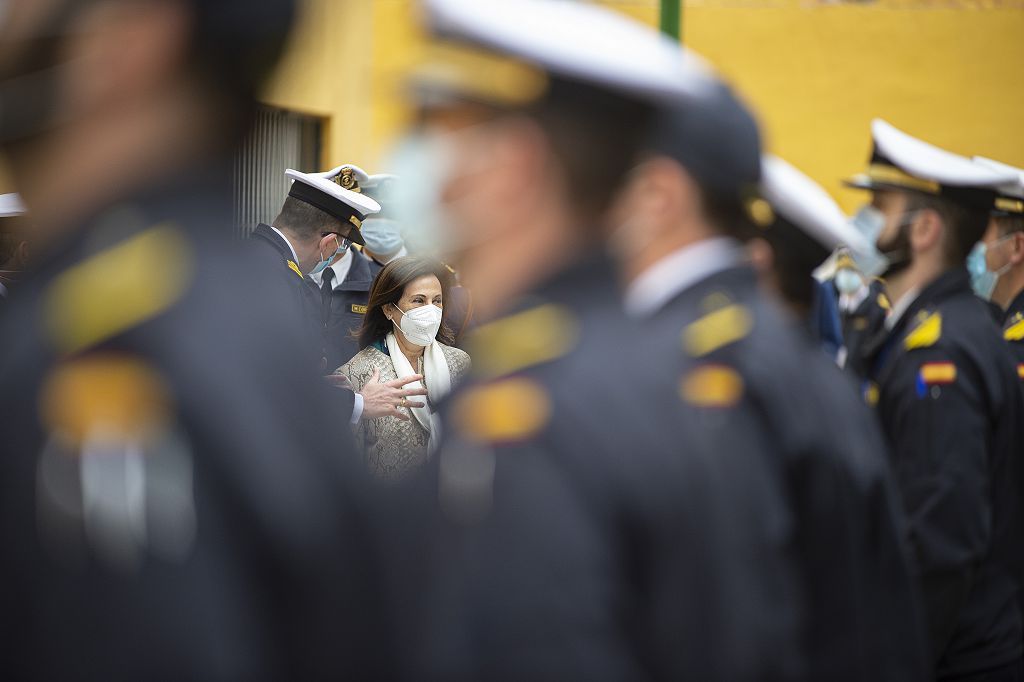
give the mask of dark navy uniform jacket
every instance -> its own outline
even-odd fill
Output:
[[[333,370],[328,357],[327,334],[320,292],[310,280],[303,276],[298,266],[292,259],[292,252],[285,240],[267,225],[260,223],[249,238],[253,246],[251,258],[254,265],[283,296],[287,296],[291,306],[299,315],[297,330],[301,331],[307,358],[317,373],[326,374]],[[354,395],[352,391],[338,388],[330,396],[338,414],[351,416],[354,404]]]
[[[357,251],[353,251],[350,269],[343,282],[333,287],[329,302],[329,309],[324,311],[327,315],[326,330],[326,351],[327,365],[332,371],[349,361],[359,350],[358,342],[355,336],[361,327],[366,312],[370,289],[376,274],[380,268],[367,257]]]
[[[83,221],[73,235],[41,256],[0,317],[0,589],[1,668],[9,679],[199,680],[372,679],[388,673],[373,655],[385,641],[371,549],[363,517],[367,492],[345,421],[326,410],[328,389],[301,359],[301,319],[292,302],[225,234],[231,219],[229,187],[205,177],[121,201]]]
[[[984,303],[973,295],[966,271],[960,268],[947,272],[923,289],[886,337],[864,347],[870,380],[864,391],[869,403],[874,403],[890,445],[891,456],[909,524],[909,546],[927,612],[932,654],[939,675],[966,674],[1009,663],[1021,657],[1021,619],[1016,599],[1019,571],[1016,554],[1020,543],[1020,459],[1022,455],[1020,394],[1014,363]]]
[[[799,668],[795,648],[796,576],[787,559],[765,543],[763,529],[784,527],[786,519],[772,485],[765,485],[763,470],[728,456],[732,448],[755,447],[748,434],[726,428],[722,441],[710,438],[703,422],[717,419],[716,410],[696,408],[681,397],[680,386],[692,369],[680,353],[652,379],[642,357],[649,350],[619,309],[610,265],[599,258],[555,277],[504,317],[478,328],[469,343],[476,378],[448,402],[444,411],[446,440],[423,476],[420,502],[435,507],[426,530],[416,530],[426,559],[407,563],[428,567],[425,579],[411,581],[423,597],[412,668],[427,679],[552,680],[692,679],[697,680],[791,679]]]
[[[921,624],[900,539],[901,525],[893,485],[886,465],[882,436],[845,376],[776,305],[758,291],[755,272],[740,265],[712,274],[678,295],[658,313],[655,325],[698,363],[729,368],[742,378],[745,403],[759,416],[758,423],[749,427],[749,438],[761,445],[757,454],[771,459],[785,483],[787,508],[794,520],[792,543],[807,606],[803,621],[802,644],[807,661],[806,680],[923,680],[925,663]]]

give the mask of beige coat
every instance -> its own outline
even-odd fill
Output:
[[[371,474],[383,478],[397,478],[421,465],[428,457],[429,433],[412,416],[409,410],[405,408],[405,413],[410,417],[409,421],[403,421],[395,417],[387,417],[375,419],[363,419],[353,427],[357,443],[364,454]],[[379,381],[383,383],[398,378],[390,356],[371,346],[362,350],[335,372],[348,378],[354,390],[358,393],[372,376],[375,369],[380,371]],[[440,344],[451,374],[451,383],[453,390],[470,369],[470,356],[460,349]]]

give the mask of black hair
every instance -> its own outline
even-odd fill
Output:
[[[301,238],[308,239],[327,233],[337,233],[344,235],[348,233],[350,225],[312,205],[290,196],[285,199],[280,212],[274,221],[274,225],[279,229],[287,229],[293,232]]]
[[[998,232],[1001,237],[1020,232],[1024,232],[1024,215],[1018,214],[1010,215],[994,215],[993,218],[995,221]]]
[[[983,208],[970,206],[939,196],[935,196],[917,192],[907,192],[906,211],[911,212],[928,209],[937,213],[945,226],[944,259],[947,266],[962,265],[973,247],[983,236],[988,226],[989,212]]]
[[[538,122],[566,175],[570,201],[582,219],[596,221],[610,206],[623,184],[624,177],[635,165],[645,140],[645,133],[655,112],[650,105],[580,82],[552,78],[549,88],[541,100],[525,112]]]

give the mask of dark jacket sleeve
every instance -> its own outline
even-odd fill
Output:
[[[992,512],[990,494],[988,419],[985,414],[980,380],[966,361],[938,347],[913,350],[900,358],[894,369],[892,401],[886,410],[896,422],[888,430],[894,437],[895,470],[907,518],[911,558],[921,586],[933,655],[937,660],[944,651],[969,594],[976,570],[988,547],[992,532]],[[932,381],[927,374],[926,365],[946,373],[947,380]],[[955,379],[948,381],[949,367],[955,367]]]

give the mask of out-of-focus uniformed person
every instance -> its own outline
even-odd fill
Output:
[[[882,282],[876,278],[866,278],[845,246],[838,254],[835,263],[835,272],[828,282],[834,291],[839,309],[846,357],[858,355],[861,344],[868,338],[873,337],[882,327],[890,306]]]
[[[407,638],[417,677],[432,679],[788,679],[800,669],[795,640],[796,573],[777,547],[766,547],[760,530],[768,525],[781,536],[787,520],[765,462],[739,462],[715,449],[757,446],[736,430],[711,443],[702,424],[719,416],[716,405],[694,406],[681,393],[682,382],[694,402],[715,390],[725,410],[734,385],[696,374],[681,353],[656,370],[677,380],[653,385],[639,359],[646,345],[621,310],[614,265],[604,254],[605,211],[640,147],[654,100],[669,98],[698,102],[711,85],[695,58],[649,29],[593,5],[525,0],[434,0],[426,4],[438,42],[414,80],[421,102],[419,144],[450,165],[423,164],[442,174],[438,188],[442,245],[453,251],[483,322],[468,342],[476,377],[444,407],[446,438],[417,495],[403,490],[404,520],[428,556],[409,565],[426,569],[427,579],[405,581],[419,598],[421,618]],[[413,515],[416,499],[438,510]]]
[[[973,289],[977,295],[998,305],[1000,309],[1003,338],[1008,342],[1017,361],[1018,376],[1024,385],[1024,169],[1019,169],[993,160],[975,157],[973,161],[986,167],[1016,174],[1016,180],[1000,186],[986,232],[968,258],[968,268],[971,273]]]
[[[325,355],[328,368],[334,369],[349,361],[359,350],[356,335],[362,324],[367,308],[370,288],[377,273],[385,263],[405,252],[399,235],[397,245],[390,237],[392,220],[385,216],[386,208],[374,193],[395,176],[371,176],[356,165],[346,164],[339,168],[336,177],[341,188],[352,193],[359,193],[376,201],[381,208],[380,212],[364,218],[360,230],[362,252],[356,249],[347,249],[335,256],[330,265],[319,271],[311,273],[311,277],[318,290],[318,296],[325,333]],[[386,252],[390,257],[379,255]]]
[[[1019,571],[1021,419],[1020,397],[1014,363],[986,306],[973,294],[964,259],[985,231],[999,184],[1013,180],[1011,175],[984,167],[913,137],[878,119],[871,124],[874,146],[869,167],[848,183],[872,191],[871,204],[883,222],[876,245],[888,262],[884,275],[892,306],[882,334],[864,345],[861,361],[868,377],[862,392],[882,423],[909,525],[907,541],[927,617],[932,661],[936,679],[1023,680],[1021,618],[1018,607]]]
[[[268,258],[273,260],[280,277],[287,280],[294,291],[296,305],[301,307],[307,320],[308,334],[316,361],[322,374],[340,363],[332,364],[328,343],[329,324],[330,288],[320,291],[323,280],[332,283],[337,272],[330,265],[338,257],[337,264],[351,265],[351,257],[346,260],[352,243],[363,244],[360,229],[365,218],[380,211],[380,204],[360,193],[353,177],[353,169],[342,166],[325,173],[308,174],[289,169],[284,174],[292,180],[291,188],[273,225],[259,224],[251,236],[255,243],[264,245]],[[315,286],[311,286],[306,276],[314,277]]]
[[[33,260],[0,318],[0,604],[0,666],[6,678],[24,680],[186,680],[375,679],[388,676],[386,664],[368,660],[385,641],[363,499],[367,493],[346,427],[328,408],[327,387],[302,359],[301,317],[289,295],[256,268],[244,243],[231,238],[233,147],[249,128],[256,94],[283,46],[295,11],[292,1],[187,0],[122,2],[118,0],[17,0],[5,3],[0,35],[0,146],[10,163],[12,181],[33,211]]]
[[[625,178],[625,193],[617,209],[620,242],[633,247],[619,249],[628,278],[626,308],[644,321],[648,338],[667,339],[675,351],[731,377],[743,390],[743,400],[759,417],[751,429],[755,441],[764,444],[757,454],[771,461],[785,481],[787,508],[795,521],[790,540],[799,565],[806,606],[800,638],[807,661],[806,679],[919,679],[924,666],[923,646],[898,533],[898,522],[880,434],[844,376],[810,339],[808,320],[817,285],[811,273],[841,242],[866,247],[825,193],[804,176],[776,158],[765,162],[763,185],[768,201],[756,195],[761,169],[757,124],[728,90],[721,89],[719,108],[663,110],[643,163]],[[768,296],[759,290],[759,270],[776,295]],[[755,238],[746,253],[742,244]]]
[[[19,272],[25,268],[28,262],[29,247],[24,230],[24,222],[25,207],[17,193],[0,194],[0,306],[9,294],[9,287],[15,284]]]

